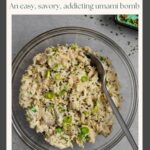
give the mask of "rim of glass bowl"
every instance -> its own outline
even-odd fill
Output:
[[[125,120],[129,128],[130,128],[131,125],[134,119],[136,113],[138,101],[137,90],[137,79],[135,71],[129,59],[121,47],[108,37],[103,34],[98,32],[91,29],[80,27],[75,27],[69,26],[71,27],[62,27],[53,29],[45,32],[39,35],[34,38],[29,42],[20,50],[15,58],[14,58],[12,66],[13,66],[13,70],[12,72],[13,78],[12,76],[12,81],[13,83],[14,75],[15,73],[18,67],[18,66],[24,57],[34,46],[47,39],[50,38],[60,35],[67,34],[79,34],[88,36],[103,40],[103,42],[109,44],[109,46],[116,48],[113,50],[120,55],[122,60],[127,66],[127,68],[133,81],[132,83],[135,90],[133,97],[133,107],[130,111],[128,118]],[[15,129],[20,138],[31,148],[40,150],[42,148],[40,147],[26,135],[24,133],[19,126],[13,113],[12,111],[12,120],[13,126]],[[109,141],[109,143],[103,145],[102,149],[105,150],[105,149],[109,149],[116,145],[124,136],[124,134],[121,129],[117,132],[116,136]],[[99,147],[95,149],[95,150],[99,149]],[[13,107],[12,110],[13,111]]]

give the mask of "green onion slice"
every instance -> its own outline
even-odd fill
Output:
[[[53,92],[48,92],[44,94],[45,98],[50,99],[51,100],[55,98],[55,93]]]

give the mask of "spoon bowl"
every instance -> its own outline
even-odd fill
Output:
[[[88,53],[87,56],[88,57],[91,59],[91,64],[96,67],[96,68],[98,72],[99,77],[102,84],[102,87],[104,92],[111,107],[115,116],[117,119],[119,123],[127,138],[133,149],[134,150],[138,150],[138,147],[129,130],[123,118],[115,104],[108,91],[106,86],[105,77],[105,71],[101,62],[96,56],[90,53]]]

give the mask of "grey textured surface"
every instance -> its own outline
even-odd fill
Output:
[[[129,57],[133,65],[136,72],[137,74],[138,70],[138,32],[116,24],[113,19],[114,19],[113,16],[108,16],[100,15],[92,16],[80,15],[74,16],[70,15],[66,16],[55,16],[51,15],[43,16],[39,15],[41,16],[13,16],[12,19],[12,58],[14,58],[21,48],[28,42],[33,38],[39,34],[46,31],[57,27],[70,26],[76,26],[89,28],[100,32],[111,38],[123,48],[123,49]],[[30,150],[30,148],[25,145],[21,140],[13,129],[12,134],[12,149],[15,150]],[[126,138],[125,137],[111,150],[132,150],[132,149]],[[130,129],[131,132],[136,142],[138,142],[138,112],[135,117],[134,121]]]

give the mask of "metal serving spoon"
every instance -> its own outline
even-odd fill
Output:
[[[133,138],[125,122],[116,106],[113,101],[107,89],[105,79],[105,72],[103,67],[100,61],[97,57],[92,54],[88,53],[87,55],[91,60],[91,64],[96,67],[100,78],[101,84],[102,82],[102,87],[105,94],[112,109],[114,114],[116,117],[121,127],[125,134],[133,149],[134,150],[138,150],[138,147]]]

